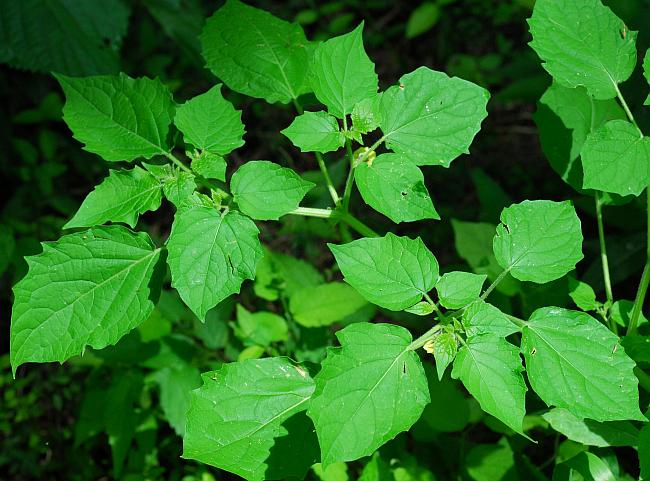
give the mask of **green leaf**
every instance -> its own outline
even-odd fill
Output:
[[[379,102],[380,126],[386,140],[386,146],[396,152],[403,154],[419,165],[438,165],[449,166],[452,161],[461,154],[469,152],[469,147],[483,120],[487,116],[486,105],[490,94],[484,89],[470,82],[457,78],[451,78],[441,72],[434,71],[426,67],[421,67],[401,77],[398,85],[391,87],[382,94]]]
[[[163,185],[163,191],[166,198],[178,208],[184,204],[191,201],[192,195],[197,187],[194,176],[189,173],[181,171],[177,171],[174,176],[165,179]]]
[[[364,26],[363,22],[349,33],[328,40],[318,45],[315,51],[310,79],[312,89],[318,100],[328,108],[329,113],[339,118],[344,118],[351,113],[354,107],[358,102],[376,95],[378,88],[378,78],[375,72],[374,64],[364,50],[362,35]]]
[[[302,478],[314,460],[308,455],[313,442],[313,426],[301,412],[305,410],[314,390],[314,382],[303,368],[295,365],[285,358],[268,358],[227,364],[219,370],[203,374],[203,386],[191,393],[184,443],[183,458],[196,460],[236,474],[250,481],[260,481],[264,479],[284,479],[295,476]],[[295,437],[300,441],[293,453],[285,452],[282,446]]]
[[[533,40],[530,44],[543,61],[542,66],[561,84],[570,88],[584,86],[590,95],[598,99],[607,99],[616,97],[619,84],[629,78],[636,64],[636,49],[635,44],[637,32],[629,31],[623,22],[607,7],[603,6],[600,0],[583,0],[577,1],[537,0],[529,25]]]
[[[435,25],[440,17],[441,11],[440,6],[433,2],[426,1],[421,4],[411,12],[406,25],[406,38],[410,39],[427,32]]]
[[[442,380],[446,369],[454,360],[457,354],[457,341],[454,334],[445,332],[437,336],[434,341],[433,349],[433,353],[435,361],[438,379]]]
[[[512,449],[506,440],[502,439],[500,443],[486,444],[477,444],[469,451],[465,459],[469,476],[475,481],[515,481],[519,479],[516,475],[516,471],[514,455]]]
[[[119,70],[119,62],[116,53],[127,30],[130,7],[122,0],[109,0],[102,2],[65,1],[23,0],[16,2],[9,0],[0,3],[0,62],[7,63],[17,68],[45,73],[56,72],[73,76],[82,76],[115,73]]]
[[[379,212],[384,214],[396,223],[440,218],[434,207],[424,181],[424,177],[419,167],[402,155],[398,154],[381,154],[371,162],[363,162],[355,169],[355,181],[365,202]]]
[[[641,429],[639,439],[638,454],[640,463],[641,479],[647,479],[650,475],[650,425],[646,425]]]
[[[636,364],[625,353],[619,343],[619,338],[603,325],[587,314],[553,307],[539,309],[534,312],[523,330],[521,348],[525,357],[529,380],[533,388],[546,404],[568,409],[573,415],[599,421],[632,420],[645,420],[638,408],[638,381],[632,370]]]
[[[123,336],[148,318],[157,300],[161,280],[154,274],[160,255],[160,249],[156,249],[146,233],[136,234],[120,225],[95,228],[61,237],[58,241],[43,243],[43,253],[26,258],[29,270],[26,276],[14,286],[14,300],[10,338],[10,356],[13,369],[26,362],[62,362],[83,352],[87,345],[97,350],[115,343]]]
[[[570,293],[569,291],[569,295],[579,309],[586,311],[592,311],[597,309],[598,303],[596,300],[596,295],[592,287],[587,283],[577,280],[572,277],[568,277]]]
[[[485,274],[481,275],[459,271],[455,271],[444,274],[437,283],[435,287],[442,305],[449,309],[459,309],[465,307],[480,296],[483,285],[487,277]]]
[[[306,327],[312,327],[327,326],[344,319],[352,315],[367,304],[364,298],[353,288],[347,284],[337,282],[333,282],[303,289],[297,291],[290,297],[289,308],[295,321]]]
[[[323,276],[312,264],[288,255],[266,250],[262,259],[259,263],[256,274],[254,287],[256,295],[267,300],[273,301],[279,299],[279,292],[283,292],[287,297],[291,297],[294,293],[305,288],[316,286],[325,282]]]
[[[478,300],[467,307],[467,309],[463,312],[462,321],[466,334],[470,337],[482,334],[493,334],[502,337],[506,337],[520,330],[507,316],[494,306],[481,300]]]
[[[363,238],[340,246],[328,244],[346,281],[370,302],[391,310],[399,311],[414,305],[434,286],[439,276],[439,268],[437,260],[424,244],[420,238],[412,239],[388,233],[384,238]]]
[[[199,370],[196,367],[186,363],[182,363],[164,367],[152,373],[151,378],[159,387],[160,391],[160,405],[167,420],[174,430],[179,436],[183,436],[185,431],[186,418],[186,414],[189,408],[191,391],[201,386],[201,378]]]
[[[424,366],[428,381],[431,401],[425,408],[420,419],[411,432],[417,432],[419,427],[424,427],[427,431],[442,432],[455,432],[463,430],[470,421],[470,402],[461,391],[460,384],[454,381],[448,376],[439,379],[430,364],[425,362]]]
[[[562,179],[578,191],[582,191],[583,185],[583,176],[582,163],[578,159],[585,140],[590,132],[611,120],[627,118],[625,113],[615,99],[602,100],[594,100],[583,87],[573,88],[566,88],[555,81],[541,97],[534,118],[539,130],[541,145],[543,150],[553,169],[560,175]]]
[[[365,134],[375,130],[379,127],[379,115],[377,111],[376,96],[364,99],[357,103],[352,110],[351,117],[353,130],[362,134]]]
[[[643,67],[644,71],[644,75],[649,85],[650,85],[650,49],[648,49],[644,58]],[[650,93],[644,103],[646,106],[650,105]]]
[[[613,120],[603,125],[587,137],[581,152],[584,175],[583,187],[623,195],[633,195],[638,196],[648,184],[650,177],[650,138],[641,136],[638,129],[631,123],[623,120]]]
[[[484,334],[468,338],[465,345],[460,349],[455,359],[452,374],[453,379],[460,379],[469,392],[479,403],[483,411],[494,416],[516,432],[523,433],[523,420],[525,413],[525,399],[526,387],[522,374],[523,369],[518,349],[502,338],[492,334]]]
[[[432,304],[427,301],[421,301],[412,306],[408,308],[404,309],[404,311],[409,313],[421,316],[425,316],[430,314],[434,312],[434,308]]]
[[[614,302],[610,310],[610,317],[618,324],[626,328],[629,324],[634,305],[634,301],[624,300],[620,300]],[[644,315],[642,311],[637,322],[637,326],[641,325],[648,322],[647,318]]]
[[[77,78],[55,75],[66,95],[66,103],[63,109],[64,120],[72,131],[75,139],[85,144],[84,149],[99,155],[108,161],[131,161],[140,157],[150,158],[168,151],[166,139],[174,114],[174,104],[170,92],[160,80],[145,78],[132,79],[124,74],[117,76],[102,76]]]
[[[183,300],[201,320],[205,320],[206,312],[230,295],[239,292],[242,282],[247,279],[253,279],[257,263],[263,255],[258,237],[259,231],[250,219],[234,211],[229,211],[225,215],[210,207],[202,205],[186,205],[176,213],[168,243],[169,256],[168,261],[172,276],[172,284],[179,292]]]
[[[280,217],[296,209],[307,192],[313,188],[314,184],[303,179],[291,169],[283,167],[268,161],[249,161],[241,166],[233,175],[231,179],[231,190],[235,201],[243,213],[255,219],[262,220],[276,220]]]
[[[111,170],[108,177],[103,180],[86,198],[75,215],[63,228],[67,229],[79,227],[87,227],[104,224],[109,221],[114,222],[123,222],[134,228],[140,214],[145,212],[157,210],[160,206],[162,198],[162,185],[155,176],[140,167],[136,166],[131,170]]]
[[[579,453],[562,463],[556,465],[553,474],[553,481],[572,481],[575,477],[574,472],[578,472],[585,481],[616,481],[617,477],[612,472],[607,463],[592,453],[583,451]]]
[[[268,346],[275,342],[286,341],[288,338],[288,327],[285,319],[271,312],[263,311],[252,313],[247,310],[242,306],[237,304],[237,323],[235,326],[235,334],[246,344],[256,344],[262,346]]]
[[[227,165],[225,159],[219,155],[207,151],[203,151],[197,156],[192,158],[191,169],[197,174],[207,179],[216,179],[225,182],[226,178],[226,169]]]
[[[312,468],[315,475],[322,481],[347,481],[349,480],[347,464],[342,462],[336,462],[338,463],[333,463],[324,468],[321,463],[316,463]]]
[[[416,353],[409,349],[412,338],[407,330],[399,326],[383,324],[356,323],[336,333],[342,347],[328,350],[328,355],[315,379],[316,388],[307,413],[314,423],[321,448],[321,461],[325,466],[338,461],[351,461],[371,454],[378,448],[401,432],[408,430],[420,416],[425,406],[430,400],[427,380],[420,360]]]
[[[552,428],[564,435],[569,439],[586,445],[599,447],[616,446],[637,446],[639,438],[639,430],[631,423],[627,421],[616,421],[600,423],[589,419],[583,419],[575,416],[569,411],[565,409],[556,408],[542,415],[546,421],[548,421]]]
[[[237,0],[228,0],[224,6],[218,10],[208,19],[201,35],[203,54],[209,69],[231,89],[252,97],[265,99],[269,103],[279,102],[287,103],[301,95],[310,91],[307,78],[313,48],[299,25],[286,22],[264,11],[247,5]]]
[[[289,127],[281,131],[297,147],[303,152],[320,152],[324,153],[337,150],[344,145],[345,137],[340,130],[336,118],[323,111],[313,112],[308,111],[303,114],[296,117]]]
[[[236,110],[231,103],[225,100],[221,92],[221,84],[217,84],[204,94],[194,97],[178,107],[174,119],[174,123],[183,134],[184,140],[200,150],[220,155],[226,155],[235,149],[244,145],[243,136],[245,132],[241,119],[241,111]]]
[[[543,283],[558,279],[574,269],[576,264],[583,258],[581,223],[570,201],[558,202],[542,200],[531,201],[527,200],[502,210],[501,223],[498,227],[493,242],[493,250],[498,263],[514,277],[519,280]]]

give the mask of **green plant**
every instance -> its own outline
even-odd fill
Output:
[[[298,116],[282,132],[301,152],[313,152],[331,204],[326,208],[300,205],[315,185],[288,168],[266,160],[247,160],[227,179],[228,155],[245,143],[241,114],[223,97],[220,84],[178,106],[162,81],[124,76],[56,77],[66,96],[64,119],[84,148],[110,162],[140,162],[128,168],[120,164],[87,197],[66,228],[84,229],[43,245],[43,253],[28,258],[29,272],[14,288],[10,357],[14,371],[23,363],[61,361],[117,343],[136,327],[143,336],[164,290],[168,267],[172,286],[200,321],[205,322],[252,278],[257,297],[276,304],[273,310],[250,311],[239,304],[234,332],[243,344],[236,361],[202,373],[202,387],[192,366],[176,365],[172,355],[148,362],[158,369],[151,379],[162,386],[161,403],[171,424],[184,440],[184,456],[237,474],[249,480],[302,478],[315,462],[321,469],[368,456],[416,423],[450,370],[487,413],[524,438],[535,438],[525,424],[527,384],[550,410],[543,417],[557,431],[581,443],[595,431],[626,431],[629,438],[605,445],[638,444],[642,460],[647,454],[648,427],[639,431],[630,421],[647,421],[639,408],[638,377],[648,388],[648,377],[628,354],[644,342],[636,334],[650,273],[646,264],[635,303],[613,297],[602,216],[602,205],[627,201],[619,196],[640,194],[650,181],[650,149],[619,89],[636,67],[636,35],[597,0],[538,0],[530,22],[534,48],[555,80],[542,99],[538,123],[571,130],[567,151],[547,148],[553,166],[571,186],[594,198],[607,300],[599,302],[589,284],[572,279],[571,296],[581,311],[542,306],[523,320],[486,301],[497,290],[520,289],[520,282],[547,284],[567,276],[583,258],[581,221],[570,201],[526,200],[504,209],[495,233],[490,226],[453,224],[458,236],[478,237],[481,228],[492,241],[470,265],[475,272],[449,271],[442,275],[436,257],[420,238],[375,233],[352,203],[354,185],[367,205],[396,223],[441,219],[424,184],[423,166],[446,167],[467,150],[487,115],[488,92],[473,83],[422,67],[402,76],[399,83],[378,94],[378,77],[362,43],[363,23],[349,33],[317,44],[308,41],[301,28],[234,0],[230,0],[208,20],[201,37],[206,65],[230,90],[272,103],[293,104]],[[286,215],[326,219],[346,242],[327,244],[346,282],[326,282],[319,271],[305,262],[263,249],[255,221],[276,220]],[[98,421],[113,440],[136,428],[131,409],[145,380],[141,374],[118,373],[108,388],[95,391],[121,407]],[[593,452],[583,452],[556,466],[554,476],[614,479],[610,466]],[[134,229],[141,214],[159,209],[164,197],[177,208],[170,234],[164,241]],[[386,310],[423,316],[416,337],[398,323],[370,323],[375,310],[369,303]],[[347,176],[342,190],[335,187],[330,170],[338,151],[346,158]],[[362,476],[377,480],[388,467],[376,455],[366,464]],[[113,461],[123,465],[131,438],[125,443],[113,443]],[[336,334],[340,347],[332,347],[323,326],[344,325]],[[426,371],[420,356],[434,355],[438,380]],[[303,111],[302,101],[322,104],[327,110]],[[622,342],[617,335],[619,325],[628,330]]]

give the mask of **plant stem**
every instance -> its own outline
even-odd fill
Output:
[[[359,233],[365,237],[380,237],[380,235],[355,217],[349,213],[342,213],[340,218],[342,222],[343,222]]]
[[[613,294],[611,282],[605,238],[602,211],[602,204],[600,198],[599,193],[595,191],[595,199],[597,219],[599,239],[604,282],[605,285],[606,297],[609,302],[613,302]]]
[[[346,181],[342,205],[343,211],[347,213],[349,209],[350,198],[354,181],[355,168],[354,163],[353,152],[352,152],[350,139],[346,137],[345,142],[347,154],[349,161],[350,165],[348,175]]]
[[[161,154],[168,158],[170,160],[177,166],[182,170],[193,175],[194,175],[193,171],[179,160],[179,159],[170,152],[168,152],[161,150]]]
[[[646,188],[647,202],[647,238],[646,261],[638,288],[629,325],[628,324],[627,335],[633,333],[636,329],[642,309],[650,280],[650,185]],[[642,138],[644,137],[643,133],[639,127],[619,88],[615,85],[617,96],[630,122],[634,124]]]
[[[423,346],[426,342],[436,336],[441,329],[442,331],[442,325],[438,324],[430,329],[421,336],[414,340],[406,349],[413,351],[418,349]]]
[[[504,315],[514,324],[521,328],[525,327],[526,325],[526,321],[517,317],[507,314]]]
[[[480,297],[481,300],[485,300],[489,295],[498,285],[508,274],[510,270],[511,269],[506,269],[499,274],[499,275],[485,291]]]
[[[288,213],[290,214],[310,217],[325,218],[330,218],[334,216],[334,211],[327,209],[314,208],[304,207],[299,207],[294,210]]]
[[[322,155],[320,152],[315,152],[315,154],[318,164],[327,186],[328,191],[335,205],[337,205],[340,203],[340,199],[332,181]]]

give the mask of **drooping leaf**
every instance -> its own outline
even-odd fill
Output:
[[[529,380],[536,393],[549,405],[567,409],[576,416],[601,421],[632,420],[644,419],[639,410],[638,381],[632,370],[636,364],[625,353],[620,344],[619,338],[603,325],[587,314],[553,307],[535,310],[523,330],[521,348],[525,358]]]
[[[286,479],[290,477],[302,477],[314,461],[311,453],[315,444],[311,423],[301,412],[305,410],[314,390],[314,382],[303,368],[293,364],[287,358],[268,358],[226,364],[221,369],[203,374],[203,387],[192,392],[185,433],[183,457],[196,460],[236,474],[250,481],[261,481],[265,479]],[[287,452],[286,445],[296,439],[300,441],[293,444],[294,452]]]
[[[502,337],[506,337],[520,330],[517,326],[510,321],[504,313],[494,306],[481,300],[478,300],[467,307],[462,316],[462,323],[467,335],[470,337],[482,334],[493,334]]]
[[[137,166],[130,170],[112,170],[109,174],[86,198],[73,218],[63,228],[87,227],[104,224],[109,221],[114,222],[123,222],[134,228],[139,215],[145,212],[157,210],[160,206],[162,195],[162,185],[153,174]]]
[[[530,44],[543,61],[542,66],[561,84],[570,88],[584,86],[590,94],[597,99],[607,99],[616,97],[618,84],[628,79],[636,64],[636,42],[637,32],[629,31],[623,22],[607,7],[603,6],[600,0],[537,0],[529,24],[533,40]]]
[[[27,258],[29,270],[26,276],[14,286],[14,300],[10,338],[10,356],[13,369],[26,362],[62,362],[83,352],[86,346],[99,349],[115,343],[124,335],[146,320],[153,309],[160,287],[161,279],[153,273],[160,256],[160,249],[155,248],[148,235],[142,233],[136,234],[122,226],[106,226],[64,236],[57,241],[43,244],[43,253]]]
[[[613,120],[603,125],[588,136],[583,146],[581,153],[584,176],[583,187],[623,195],[639,195],[648,184],[650,177],[650,138],[641,136],[638,129],[631,123],[623,120]]]
[[[639,439],[639,431],[633,424],[628,421],[623,421],[599,422],[588,419],[583,419],[576,416],[566,409],[555,408],[544,414],[543,418],[550,423],[551,427],[564,435],[569,439],[587,445],[600,447],[615,446],[637,446]]]
[[[545,283],[560,278],[572,270],[583,257],[581,223],[570,201],[556,202],[543,200],[531,201],[527,200],[502,210],[501,223],[497,228],[497,232],[493,242],[493,250],[499,265],[517,279],[539,283]]]
[[[433,350],[438,378],[441,381],[447,368],[454,360],[457,354],[458,347],[456,338],[454,334],[445,332],[437,336],[434,341]]]
[[[78,78],[68,77],[59,74],[55,76],[66,94],[66,102],[63,111],[65,121],[73,133],[74,138],[83,143],[85,150],[99,155],[108,161],[131,161],[139,157],[150,158],[168,151],[167,136],[174,114],[174,106],[171,94],[165,85],[159,79],[140,78],[134,79],[122,74],[118,76],[101,76]]]
[[[315,50],[310,80],[312,89],[318,100],[327,106],[329,113],[339,118],[343,118],[350,114],[357,103],[376,94],[378,89],[378,78],[375,72],[374,64],[364,50],[362,37],[363,29],[363,22],[356,28],[347,34],[332,38],[318,45]]]
[[[485,274],[480,275],[461,271],[455,271],[453,272],[445,273],[436,284],[436,289],[441,304],[448,309],[459,309],[466,306],[478,298],[481,293],[482,287],[487,277]]]
[[[283,167],[268,161],[249,161],[241,166],[233,175],[231,179],[231,190],[235,201],[243,213],[255,219],[264,220],[275,220],[297,208],[306,193],[313,188],[314,184],[303,179],[291,169]]]
[[[212,207],[198,204],[188,204],[176,213],[168,243],[169,256],[168,261],[172,276],[172,285],[177,289],[183,300],[201,320],[205,319],[206,312],[231,294],[239,292],[242,282],[247,279],[253,279],[257,263],[263,255],[258,237],[259,231],[250,219],[234,211],[229,211],[224,215]]]
[[[461,154],[466,153],[483,120],[487,116],[486,105],[490,94],[482,88],[470,82],[457,78],[451,78],[441,72],[434,71],[426,67],[421,67],[401,77],[398,85],[391,87],[382,94],[379,102],[380,126],[386,140],[386,146],[396,152],[403,154],[418,165],[438,165],[449,166],[452,161]]]
[[[364,238],[342,245],[328,244],[346,281],[369,301],[382,307],[398,311],[414,305],[432,288],[438,279],[439,269],[437,260],[424,244],[420,238],[412,239],[388,233],[384,238]]]
[[[293,317],[296,322],[306,327],[313,327],[326,326],[342,320],[356,312],[367,305],[366,300],[353,288],[348,284],[333,282],[312,287],[307,287],[296,292],[290,297],[289,307]]]
[[[342,132],[340,132],[338,123],[336,118],[323,111],[313,112],[308,111],[303,114],[296,117],[289,127],[281,131],[297,147],[303,152],[320,152],[324,153],[337,150],[344,145],[345,138]]]
[[[586,481],[616,481],[617,477],[612,472],[609,465],[604,461],[593,453],[582,451],[577,454],[566,461],[556,465],[553,474],[553,480],[558,481],[572,481],[576,472]]]
[[[185,140],[196,148],[220,155],[226,155],[235,149],[244,145],[243,136],[245,132],[241,119],[241,111],[236,110],[231,103],[225,100],[221,92],[221,84],[217,84],[208,91],[189,100],[178,107],[174,119],[174,123],[183,134]]]
[[[288,340],[288,327],[284,318],[278,315],[268,311],[250,312],[238,303],[237,308],[237,323],[234,327],[235,333],[246,345],[251,343],[263,346],[268,346],[272,343]]]
[[[152,373],[151,378],[158,386],[160,390],[160,405],[167,420],[174,430],[179,436],[183,436],[185,431],[186,413],[189,408],[191,391],[197,388],[201,385],[201,377],[198,368],[188,363],[176,363],[176,364],[164,367]]]
[[[384,214],[396,223],[440,218],[434,207],[428,191],[424,183],[424,177],[419,167],[402,155],[398,154],[381,154],[371,162],[363,162],[355,169],[355,181],[365,202],[379,212]]]
[[[237,0],[228,0],[225,5],[218,10],[208,19],[201,35],[203,54],[209,69],[231,89],[252,97],[265,99],[269,103],[279,102],[287,103],[310,90],[307,79],[313,47],[307,40],[300,26],[277,18],[267,12],[247,5]]]
[[[542,96],[538,104],[538,110],[534,115],[534,119],[538,127],[542,149],[554,170],[560,175],[562,179],[578,191],[583,191],[583,176],[582,163],[578,160],[583,145],[590,132],[611,120],[626,118],[624,111],[614,99],[602,100],[594,100],[583,87],[573,88],[566,88],[555,81]]]
[[[314,423],[321,448],[321,461],[325,466],[337,461],[351,461],[371,454],[382,445],[403,431],[408,430],[420,416],[424,407],[430,401],[427,380],[420,360],[416,353],[408,348],[412,340],[410,333],[399,325],[356,323],[336,333],[342,347],[329,350],[321,370],[315,379],[316,388],[307,413]]]
[[[8,64],[17,68],[46,73],[55,72],[73,76],[82,76],[117,73],[119,69],[119,62],[115,52],[127,30],[130,7],[122,0],[107,0],[103,2],[94,2],[91,9],[88,2],[64,0],[49,1],[41,0],[1,0],[0,5],[0,62]]]
[[[525,413],[525,399],[526,387],[522,374],[523,368],[518,349],[501,337],[493,334],[483,334],[468,338],[465,345],[460,349],[455,359],[452,374],[453,379],[460,379],[469,392],[474,396],[484,411],[494,416],[519,434],[523,432],[523,420]]]
[[[192,159],[191,167],[194,172],[203,177],[209,179],[215,179],[226,182],[226,168],[227,167],[225,159],[221,156],[207,151],[203,151],[197,156]]]

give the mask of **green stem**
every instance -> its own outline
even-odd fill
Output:
[[[611,303],[613,302],[613,295],[606,246],[602,210],[602,204],[598,192],[595,192],[595,199],[597,219],[599,239],[601,255],[601,259],[606,295],[607,300]]]
[[[340,203],[340,199],[335,187],[332,181],[322,155],[320,152],[315,152],[315,154],[318,164],[327,186],[328,191],[335,205],[337,205]]]
[[[637,292],[627,331],[627,336],[635,332],[640,316],[650,281],[650,257],[648,257],[645,265]]]
[[[421,336],[414,340],[406,349],[413,351],[418,349],[422,347],[428,341],[436,336],[441,329],[442,331],[442,325],[438,324],[430,329]]]
[[[329,218],[334,217],[334,211],[327,209],[314,208],[304,207],[299,207],[294,210],[288,213],[292,215],[297,215],[310,217],[325,218]]]
[[[355,170],[353,154],[350,139],[346,137],[345,142],[347,154],[349,161],[350,165],[348,175],[346,181],[342,203],[343,211],[347,213],[349,209],[350,200],[354,179]]]
[[[522,328],[526,326],[526,322],[524,320],[514,316],[507,314],[504,315],[514,324],[521,328]]]
[[[638,130],[639,134],[642,138],[644,137],[643,133],[639,127],[631,111],[620,90],[617,84],[614,84],[615,89],[619,100],[627,116],[630,121]]]
[[[508,274],[510,270],[511,269],[506,269],[499,274],[499,275],[485,291],[480,297],[481,300],[485,300],[489,295],[498,285]]]
[[[355,217],[349,213],[345,213],[341,215],[341,221],[365,237],[380,237],[380,235]]]
[[[193,175],[194,175],[193,171],[188,167],[184,164],[176,157],[170,152],[162,151],[161,149],[161,154],[168,158],[170,160],[177,166],[182,170]]]

